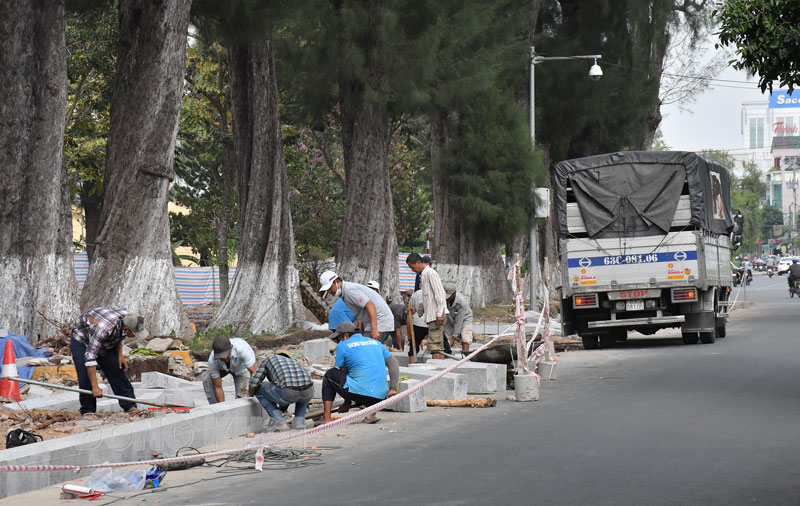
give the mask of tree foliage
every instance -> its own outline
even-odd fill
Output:
[[[114,2],[76,6],[68,12],[66,32],[68,87],[68,98],[65,129],[64,158],[70,182],[70,190],[73,202],[87,208],[87,227],[92,227],[92,211],[98,211],[102,197],[106,143],[108,132],[111,99],[115,72],[118,31],[117,9]],[[87,230],[76,248],[85,248],[87,239],[91,242],[92,230]]]
[[[226,50],[217,43],[207,43],[201,39],[187,49],[186,87],[182,104],[175,164],[177,178],[171,188],[171,197],[176,203],[189,209],[190,213],[171,213],[172,239],[191,247],[199,257],[201,265],[228,264],[231,260],[226,245],[235,244],[237,216],[233,174],[231,164],[232,134],[230,122],[229,85]],[[225,237],[218,237],[221,230]]]
[[[795,0],[727,0],[714,14],[720,23],[719,39],[721,45],[734,47],[738,58],[730,62],[736,69],[746,69],[751,73],[759,76],[759,86],[762,91],[771,90],[774,80],[791,90],[800,83],[800,3]]]

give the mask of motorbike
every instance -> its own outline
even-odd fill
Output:
[[[766,269],[767,273],[767,275],[770,279],[774,274],[774,269],[772,266],[768,266]]]
[[[738,269],[734,269],[733,271],[732,269],[732,283],[735,287],[740,285],[741,283],[741,273]]]
[[[790,298],[794,297],[796,293],[800,298],[800,279],[794,279],[789,288],[790,296]]]

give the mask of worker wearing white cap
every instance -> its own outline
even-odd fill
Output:
[[[361,284],[343,281],[334,271],[324,271],[320,277],[320,291],[327,296],[335,298],[340,297],[348,307],[364,325],[364,333],[381,342],[391,340],[394,330],[394,318],[388,305],[378,292]]]

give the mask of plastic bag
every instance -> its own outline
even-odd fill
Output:
[[[115,471],[110,468],[101,468],[91,474],[87,479],[83,485],[96,491],[103,492],[119,492],[138,491],[144,488],[146,480],[147,469],[140,469],[132,470],[120,469]]]

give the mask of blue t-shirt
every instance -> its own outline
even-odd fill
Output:
[[[385,360],[392,355],[385,346],[376,340],[357,333],[337,345],[336,352],[335,367],[347,367],[347,378],[344,386],[349,392],[380,399],[384,399],[388,392],[388,384]]]
[[[356,320],[355,314],[350,310],[342,299],[343,298],[338,298],[329,313],[328,318],[329,320],[328,325],[330,330],[335,330],[339,324],[346,321],[353,322]]]

